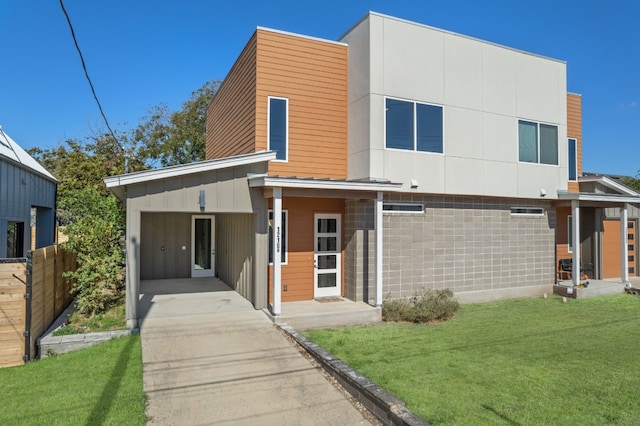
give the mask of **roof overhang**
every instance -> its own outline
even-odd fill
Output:
[[[385,181],[353,180],[320,179],[314,178],[284,177],[260,175],[249,176],[249,187],[285,188],[325,190],[362,191],[379,192],[377,191],[392,192],[397,192],[402,190],[402,184]]]
[[[118,198],[123,199],[126,186],[182,176],[235,167],[270,161],[276,159],[276,153],[272,151],[261,152],[222,158],[169,167],[126,174],[108,177],[103,179],[106,185]]]
[[[618,205],[627,204],[640,204],[640,195],[611,194],[591,193],[565,192],[558,192],[558,200],[582,201],[586,202]]]
[[[626,186],[621,184],[613,179],[603,175],[598,176],[587,176],[579,177],[579,183],[583,183],[594,182],[599,183],[613,190],[623,194],[634,196],[640,196],[640,193],[637,192]]]

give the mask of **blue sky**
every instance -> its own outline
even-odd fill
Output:
[[[583,150],[585,171],[634,175],[640,167],[640,1],[552,0],[519,1],[509,0],[470,1],[388,0],[261,1],[149,0],[65,0],[65,6],[71,18],[94,85],[112,127],[121,128],[135,125],[151,106],[164,103],[174,110],[207,80],[223,79],[257,25],[329,39],[337,39],[370,10],[422,23],[550,57],[567,61],[568,91],[583,94]],[[58,0],[0,0],[0,53],[2,60],[0,71],[0,126],[23,147],[54,147],[68,138],[80,138],[104,127],[84,75]]]

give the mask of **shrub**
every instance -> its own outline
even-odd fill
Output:
[[[64,231],[70,239],[64,243],[64,247],[77,255],[78,267],[76,271],[65,273],[65,278],[73,280],[72,291],[77,298],[75,310],[86,315],[91,315],[103,312],[124,298],[124,276],[123,272],[124,254],[119,242],[124,230],[124,217],[115,197],[102,195],[99,190],[89,187],[74,193],[66,199],[63,207],[67,215],[68,224]]]
[[[453,298],[453,292],[448,289],[435,290],[433,289],[424,289],[417,292],[410,299],[392,299],[388,298],[383,302],[382,311],[383,321],[400,321],[418,323],[423,323],[445,321],[453,317],[459,308],[459,302]]]

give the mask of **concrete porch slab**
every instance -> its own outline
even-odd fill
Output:
[[[265,313],[273,323],[281,325],[285,324],[300,330],[304,329],[337,327],[339,326],[356,325],[373,323],[381,321],[381,308],[372,306],[361,302],[355,302],[341,297],[322,300],[320,299],[314,300],[282,303],[282,312],[280,316],[274,317],[268,309],[264,309]]]
[[[573,283],[569,280],[564,280],[555,285],[553,290],[553,294],[574,298],[588,298],[616,294],[620,294],[624,293],[625,285],[618,279],[597,280],[589,279],[587,288],[573,288]],[[634,277],[629,279],[632,285],[640,285],[640,277]]]

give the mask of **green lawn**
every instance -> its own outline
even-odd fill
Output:
[[[145,397],[143,392],[142,377],[141,345],[139,336],[128,336],[75,352],[64,354],[30,363],[24,366],[0,369],[0,425],[145,425]]]
[[[590,299],[570,300],[564,305],[559,297],[524,299],[462,306],[456,317],[448,322],[436,325],[390,324],[307,331],[307,335],[350,365],[407,403],[408,408],[434,425],[448,424],[565,425],[640,424],[640,296],[617,295]]]

